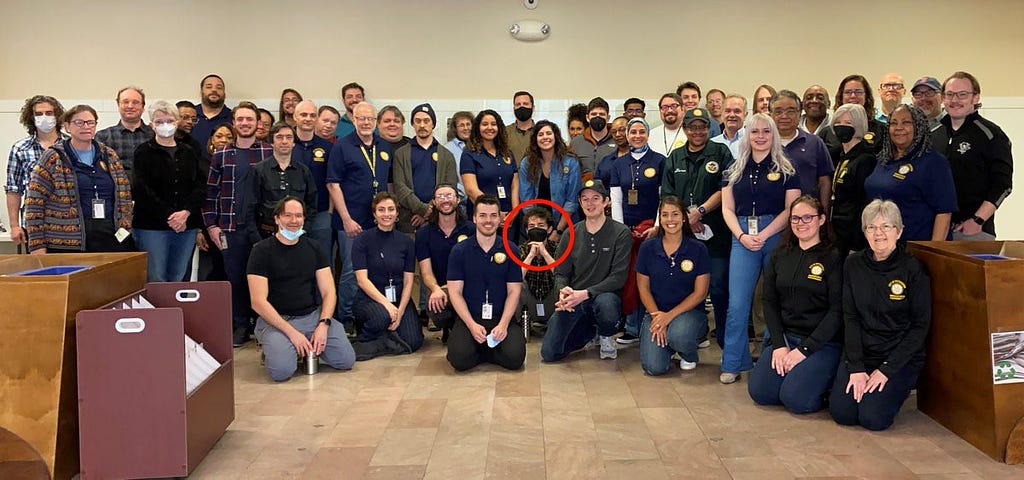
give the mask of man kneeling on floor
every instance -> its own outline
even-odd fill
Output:
[[[335,286],[328,257],[316,242],[303,235],[304,203],[296,197],[288,196],[281,200],[274,209],[273,216],[278,229],[274,235],[255,244],[248,261],[247,275],[252,307],[259,317],[255,329],[255,334],[262,347],[267,372],[274,381],[287,381],[297,369],[297,356],[305,356],[311,351],[319,356],[323,363],[339,370],[351,369],[355,361],[354,351],[340,322],[332,320],[336,299]],[[317,291],[322,302],[318,305]]]
[[[476,235],[452,247],[447,272],[447,286],[451,304],[459,318],[452,330],[448,343],[447,359],[456,370],[462,371],[470,369],[482,362],[494,363],[511,370],[519,369],[525,361],[525,336],[522,328],[508,328],[518,310],[522,278],[520,268],[510,257],[497,233],[502,222],[498,197],[486,194],[478,197],[474,203],[474,220],[476,224]]]

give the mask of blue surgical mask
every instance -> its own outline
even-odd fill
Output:
[[[294,241],[301,237],[305,232],[303,228],[293,231],[283,227],[278,230],[284,238],[289,241]]]

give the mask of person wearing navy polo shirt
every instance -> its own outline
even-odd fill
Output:
[[[415,264],[414,241],[407,236],[395,230],[398,216],[397,202],[394,196],[387,192],[380,192],[373,197],[371,206],[377,226],[364,231],[354,240],[352,248],[352,262],[357,282],[360,289],[352,305],[359,331],[354,347],[359,361],[373,357],[367,345],[385,337],[402,346],[406,351],[399,353],[412,353],[423,345],[423,333],[413,308],[409,308]]]
[[[503,221],[506,214],[519,204],[519,184],[516,164],[509,148],[504,126],[498,113],[490,109],[479,112],[474,119],[469,141],[460,160],[460,172],[466,192],[472,204],[479,195],[488,194],[496,196],[499,200]]]
[[[705,246],[694,238],[686,213],[686,208],[678,197],[669,195],[663,198],[659,214],[660,226],[656,237],[646,240],[640,247],[636,261],[637,281],[640,298],[648,313],[641,324],[640,352],[643,371],[649,375],[661,375],[668,372],[672,355],[678,352],[681,358],[680,367],[684,370],[695,370],[698,360],[698,343],[707,330],[707,323],[703,307],[710,283],[710,257]]]
[[[190,133],[193,139],[200,145],[207,145],[209,139],[217,126],[225,123],[230,124],[233,120],[231,110],[225,107],[225,83],[219,75],[211,74],[204,77],[200,82],[201,92],[201,102],[195,123]]]
[[[392,157],[390,145],[374,133],[377,119],[374,107],[368,103],[362,102],[353,107],[356,130],[343,138],[339,138],[331,150],[327,176],[327,188],[336,214],[332,218],[332,225],[337,232],[338,256],[343,261],[338,281],[338,316],[346,324],[352,320],[351,306],[356,290],[351,257],[352,240],[364,230],[373,227],[374,221],[370,206],[371,201],[377,193],[386,191]]]
[[[783,231],[789,225],[789,206],[800,194],[800,183],[796,170],[784,153],[774,121],[766,113],[753,114],[746,127],[745,141],[741,142],[740,155],[724,175],[722,192],[723,214],[726,225],[733,237],[730,255],[728,308],[725,326],[720,382],[727,384],[736,382],[741,371],[752,369],[752,361],[748,345],[747,327],[756,283]]]
[[[802,106],[800,97],[796,93],[789,90],[781,90],[771,98],[770,113],[777,126],[784,152],[796,169],[800,180],[802,193],[815,196],[822,204],[826,211],[830,210],[831,196],[831,178],[834,170],[828,148],[820,138],[799,128],[799,116]]]
[[[329,154],[333,147],[329,141],[315,135],[315,129],[317,121],[317,107],[312,101],[302,100],[296,105],[293,115],[295,126],[295,143],[292,153],[292,160],[302,164],[309,168],[313,176],[317,191],[317,200],[312,218],[307,218],[307,225],[310,238],[320,244],[324,252],[333,252],[332,243],[333,230],[331,226],[331,215],[329,211],[330,201],[330,196],[327,190],[327,174]]]
[[[435,112],[429,102],[415,107],[412,111],[410,122],[415,129],[416,137],[395,151],[393,170],[394,189],[400,205],[399,230],[410,234],[426,223],[426,219],[433,209],[433,200],[435,186],[441,184],[455,185],[458,180],[458,170],[454,156],[435,139],[433,132],[436,122]]]
[[[416,232],[416,256],[419,263],[422,287],[428,294],[425,309],[434,326],[443,330],[442,341],[447,342],[450,331],[455,321],[455,313],[449,301],[449,295],[446,287],[448,262],[451,250],[456,244],[465,240],[474,234],[475,230],[473,223],[468,221],[465,211],[460,206],[461,198],[453,184],[438,184],[434,190],[431,210],[426,219],[427,224]]]
[[[498,238],[497,231],[502,222],[498,198],[486,194],[478,197],[474,203],[474,219],[477,226],[476,234],[452,248],[448,266],[447,283],[452,305],[460,320],[454,326],[448,344],[447,359],[456,370],[465,371],[483,362],[494,363],[512,371],[522,367],[526,355],[524,331],[520,328],[508,328],[518,310],[522,281],[520,267],[513,261]]]

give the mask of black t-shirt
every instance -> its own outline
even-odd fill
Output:
[[[318,244],[306,236],[300,237],[298,243],[290,246],[282,244],[275,235],[256,243],[253,247],[248,261],[247,274],[263,276],[268,279],[268,302],[282,315],[296,316],[309,314],[319,306],[316,299],[317,284],[315,276],[316,271],[330,266],[327,256],[323,253]]]

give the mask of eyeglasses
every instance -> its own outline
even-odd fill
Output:
[[[790,216],[790,221],[792,224],[796,224],[800,223],[809,224],[818,218],[818,215],[808,214],[802,216],[794,215]]]
[[[865,94],[865,90],[863,89],[846,89],[841,92],[845,95],[856,96],[860,96]]]
[[[357,116],[353,118],[358,122],[372,122],[376,120],[376,117],[370,116]]]
[[[881,89],[891,91],[901,90],[905,88],[903,83],[885,83],[880,85]]]
[[[187,121],[185,122],[191,121],[193,122],[197,120],[198,117],[196,116],[182,115],[181,118],[182,121]]]
[[[645,111],[642,109],[626,109],[624,113],[631,114],[641,114]]]
[[[85,127],[95,127],[99,123],[95,120],[85,120],[77,119],[69,122],[71,124],[75,126],[80,128]]]
[[[162,119],[160,120],[156,120],[152,122],[155,125],[176,125],[176,121],[172,119]]]
[[[701,132],[709,130],[709,127],[705,124],[699,125],[695,125],[691,123],[691,125],[684,126],[686,130],[688,130],[696,132]]]
[[[880,231],[884,233],[889,233],[898,227],[890,224],[883,224],[881,225],[868,225],[864,227],[865,232],[873,235],[876,231]]]
[[[912,91],[912,97],[916,99],[925,98],[932,98],[938,93],[934,90],[931,89]]]
[[[680,108],[680,104],[667,104],[669,105],[664,105],[660,106],[660,110],[662,111],[677,110]]]
[[[456,194],[452,193],[439,193],[435,195],[435,198],[441,200],[448,200],[456,198]]]
[[[775,109],[771,111],[772,115],[779,116],[784,116],[782,115],[791,116],[796,115],[799,111],[795,108],[791,107],[790,108],[780,109]]]
[[[948,92],[944,92],[943,97],[948,100],[955,98],[962,100],[968,99],[968,98],[975,93],[970,91],[964,91],[952,92],[946,91]]]
[[[708,105],[720,105],[724,103],[724,100],[718,99],[715,99],[711,100],[707,100],[706,103]]]

